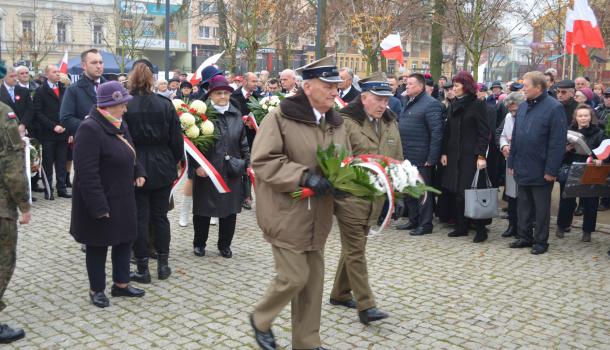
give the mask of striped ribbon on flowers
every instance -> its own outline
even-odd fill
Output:
[[[388,225],[395,207],[394,191],[390,180],[383,166],[375,161],[365,161],[357,163],[351,165],[366,168],[372,171],[380,178],[383,185],[386,191],[387,198],[389,202],[388,210],[384,219],[378,230],[370,229],[367,237],[373,237],[379,235],[387,225]]]

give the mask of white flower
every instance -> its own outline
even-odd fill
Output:
[[[201,124],[201,134],[204,135],[212,135],[214,132],[214,124],[209,120],[207,120]]]
[[[185,132],[186,136],[190,139],[192,139],[196,138],[200,135],[200,131],[198,127],[195,125],[191,125]]]
[[[265,110],[268,110],[269,108],[270,107],[266,104],[262,104],[262,108]]]
[[[385,187],[382,181],[376,174],[369,172],[368,174],[370,183],[375,187],[377,191],[381,193],[385,193],[387,192]]]
[[[184,103],[185,102],[180,99],[173,99],[172,102],[175,108],[178,109],[182,108],[182,106]]]
[[[194,124],[195,124],[195,118],[192,114],[188,113],[183,113],[180,117],[180,121],[183,128],[187,129]]]
[[[200,114],[205,114],[205,113],[207,109],[207,105],[203,101],[199,100],[195,100],[191,103],[190,108],[194,109]]]

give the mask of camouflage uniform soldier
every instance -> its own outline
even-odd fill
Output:
[[[27,224],[30,219],[30,207],[27,180],[25,173],[24,143],[21,139],[18,128],[19,122],[14,112],[5,103],[0,103],[0,312],[7,306],[1,300],[13,273],[16,261],[17,227],[17,207],[21,212],[20,224]],[[24,337],[26,333],[20,329],[13,329],[4,324],[0,324],[0,343],[9,343]],[[5,77],[6,71],[4,65],[0,63],[0,79]]]

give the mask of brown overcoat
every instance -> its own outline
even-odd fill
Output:
[[[326,125],[324,131],[317,123],[313,109],[304,93],[300,91],[297,95],[284,99],[278,108],[269,113],[262,122],[254,141],[251,158],[251,164],[256,176],[256,211],[258,224],[268,242],[279,247],[296,251],[310,251],[321,250],[324,246],[332,225],[333,205],[333,196],[329,195],[301,200],[296,200],[291,197],[291,193],[300,189],[305,172],[310,171],[320,174],[320,170],[317,164],[316,151],[318,146],[325,148],[332,144],[346,147],[347,141],[342,119],[333,109],[325,113]]]
[[[379,136],[375,130],[374,125],[364,110],[361,100],[358,98],[340,111],[344,119],[344,125],[353,156],[365,154],[377,154],[387,156],[399,160],[403,160],[403,154],[399,130],[395,115],[390,109],[386,110],[378,123],[380,131]],[[373,202],[353,196],[347,196],[335,201],[335,213],[341,220],[367,226],[374,226],[382,210],[385,197]]]

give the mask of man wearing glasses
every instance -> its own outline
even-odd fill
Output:
[[[556,89],[557,97],[558,101],[563,105],[566,116],[566,122],[568,126],[571,125],[574,111],[578,103],[574,100],[575,88],[575,83],[571,80],[566,79],[559,82]]]

